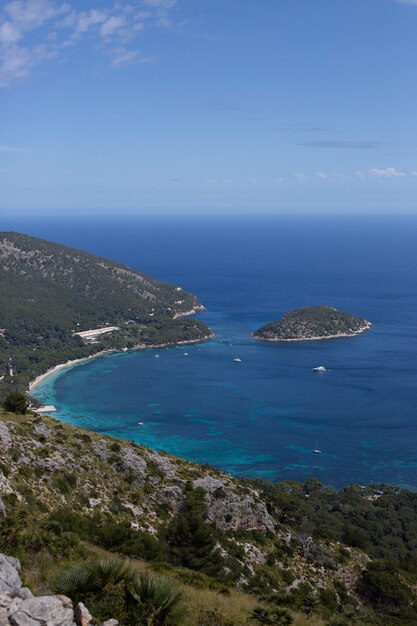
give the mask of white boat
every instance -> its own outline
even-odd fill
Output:
[[[137,423],[139,424],[138,425],[142,426],[145,424],[143,423],[145,422],[141,421]]]
[[[327,368],[322,365],[314,368],[313,367],[313,371],[316,372],[324,372],[328,371]]]
[[[184,352],[184,356],[188,356],[190,354],[188,352]]]
[[[319,448],[318,450],[318,444],[316,440],[316,445],[314,450],[313,451],[314,454],[322,454],[322,452]]]
[[[239,357],[235,357],[233,360],[234,362],[239,363],[241,362],[241,359]]]
[[[159,358],[159,354],[155,354],[155,358]]]

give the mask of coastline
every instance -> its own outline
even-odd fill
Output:
[[[174,347],[180,345],[186,345],[205,342],[213,338],[214,334],[213,333],[199,339],[185,340],[174,343],[156,344],[149,345],[143,344],[138,344],[128,350],[112,349],[103,350],[84,358],[70,360],[64,363],[59,364],[51,368],[44,373],[38,376],[33,380],[29,382],[28,389],[29,395],[33,390],[34,388],[53,374],[57,372],[89,361],[109,354],[125,353],[139,350],[154,349],[158,349],[170,347]]]
[[[296,342],[317,341],[328,340],[342,338],[348,338],[357,336],[362,333],[368,330],[372,327],[372,322],[367,321],[365,326],[358,330],[350,334],[346,333],[342,333],[334,335],[309,337],[288,339],[280,338],[269,338],[257,336],[254,334],[251,335],[255,339],[271,343],[281,343]]]

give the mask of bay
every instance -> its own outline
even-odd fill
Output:
[[[311,475],[336,487],[350,483],[388,482],[413,488],[417,486],[417,247],[417,219],[409,217],[258,217],[143,217],[4,220],[3,229],[13,229],[70,245],[120,261],[155,277],[178,284],[198,295],[208,310],[199,316],[214,330],[215,338],[205,344],[106,356],[53,375],[36,388],[35,395],[44,403],[57,405],[56,417],[72,424],[141,443],[201,463],[208,463],[240,476],[247,475],[275,480],[290,479],[304,480]],[[373,329],[355,338],[291,344],[269,344],[251,339],[251,331],[292,309],[317,304],[328,304],[371,320]],[[316,375],[311,368],[323,364],[331,371]],[[317,444],[323,454],[312,453]]]

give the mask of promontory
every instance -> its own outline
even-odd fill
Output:
[[[88,357],[107,350],[120,350],[157,345],[169,345],[203,340],[210,335],[209,329],[200,321],[188,316],[204,308],[197,298],[180,287],[159,281],[122,264],[78,250],[18,233],[4,232],[0,234],[0,379],[0,398],[11,388],[25,388],[30,381],[61,363]]]
[[[367,320],[355,315],[340,311],[333,307],[322,305],[296,309],[286,314],[279,320],[268,323],[253,333],[254,338],[275,342],[283,342],[317,340],[356,336],[371,327],[371,323]]]

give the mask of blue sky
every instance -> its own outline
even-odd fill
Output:
[[[363,213],[417,213],[417,0],[144,0],[92,1],[14,0],[0,3],[0,213],[111,213]]]

